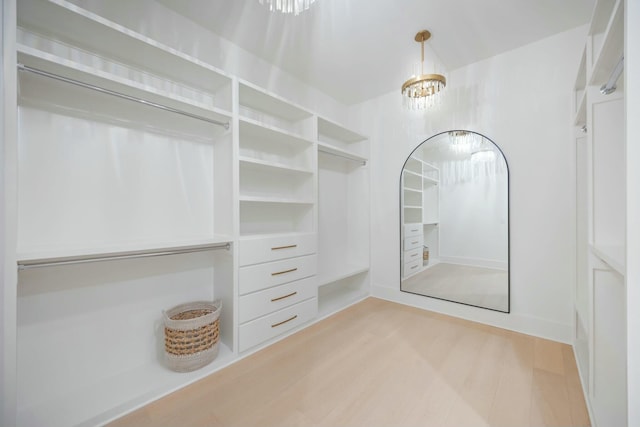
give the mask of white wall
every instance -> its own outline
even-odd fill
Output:
[[[448,73],[447,95],[439,111],[422,113],[402,110],[399,90],[351,108],[353,116],[371,137],[372,207],[372,282],[375,295],[528,333],[568,342],[572,336],[572,290],[575,279],[575,156],[571,142],[571,107],[570,94],[587,28],[580,27]],[[432,135],[450,129],[467,129],[476,131],[490,138],[503,150],[510,168],[511,314],[503,314],[399,292],[399,175],[406,157],[417,145]]]
[[[508,262],[508,189],[506,168],[498,170],[494,167],[489,167],[492,174],[478,173],[469,175],[467,179],[450,182],[442,179],[440,185],[440,257],[443,261],[495,268],[506,267]],[[477,167],[484,168],[484,164],[469,163],[468,167]],[[447,166],[443,164],[441,171]],[[472,159],[464,162],[473,162]]]
[[[152,0],[118,1],[90,0],[70,0],[75,4],[131,29],[200,59],[226,72],[260,86],[338,123],[343,123],[347,112],[346,107],[329,96],[299,80],[290,74],[261,59],[218,35],[195,24],[168,8]]]

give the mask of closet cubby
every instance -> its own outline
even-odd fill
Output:
[[[318,258],[319,314],[325,315],[360,299],[368,293],[369,248],[369,199],[369,170],[366,164],[368,149],[368,142],[365,137],[326,119],[318,118]],[[327,151],[326,146],[335,148]]]
[[[250,83],[243,81],[239,81],[239,109],[241,119],[247,119],[252,120],[267,128],[270,128],[301,137],[312,137],[314,132],[315,124],[315,118],[313,114],[306,110],[292,103],[277,95],[268,92]]]

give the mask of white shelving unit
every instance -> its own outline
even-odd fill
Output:
[[[438,263],[439,245],[439,168],[419,158],[415,155],[411,155],[407,160],[403,169],[402,184],[402,243],[403,247],[402,254],[402,277],[407,278],[422,271]],[[428,249],[428,259],[424,259],[424,254]]]
[[[577,170],[577,285],[575,293],[575,336],[574,347],[593,425],[626,425],[627,404],[626,343],[626,204],[626,161],[624,72],[616,83],[616,89],[607,95],[600,90],[608,81],[621,60],[624,49],[624,0],[597,0],[595,6],[587,39],[574,86],[574,117]]]
[[[5,286],[16,286],[13,300],[3,302],[17,312],[17,324],[6,326],[5,353],[17,356],[17,371],[2,388],[16,404],[7,404],[6,420],[17,419],[17,425],[99,425],[193,382],[368,295],[369,291],[369,202],[368,141],[363,136],[253,84],[227,74],[206,63],[64,0],[20,0],[17,4],[16,41],[18,103],[3,113],[18,137],[4,141],[7,153],[15,153],[16,170],[5,185],[6,194],[17,194],[16,204],[6,207],[11,229],[17,230],[15,245],[6,259],[16,260],[16,270],[5,274]],[[177,373],[165,368],[161,311],[188,301],[222,299],[219,354],[212,364],[191,373]]]
[[[18,3],[17,58],[27,69],[18,73],[19,97],[18,101],[17,236],[16,258],[20,267],[17,285],[17,425],[68,425],[100,423],[185,385],[231,362],[234,351],[234,260],[230,249],[234,242],[233,193],[227,184],[233,180],[231,77],[210,66],[65,1],[24,1]],[[183,376],[163,366],[161,311],[181,302],[222,299],[220,356],[206,368]],[[226,127],[197,119],[192,116],[219,122]],[[147,104],[132,102],[131,98],[143,99]],[[163,110],[148,104],[162,104]]]
[[[369,228],[370,203],[369,184],[369,170],[367,164],[369,147],[367,138],[331,121],[318,117],[318,201],[319,216],[318,235],[319,239],[318,258],[319,314],[321,318],[367,296],[369,287]]]

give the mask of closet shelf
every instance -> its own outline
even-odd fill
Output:
[[[240,138],[248,136],[265,139],[271,142],[276,142],[282,144],[287,144],[291,145],[302,144],[310,145],[314,143],[313,141],[299,134],[274,126],[246,117],[241,116],[239,120],[240,130]]]
[[[156,254],[167,254],[171,252],[183,252],[205,250],[210,247],[218,246],[233,243],[233,236],[217,235],[208,239],[194,239],[169,242],[136,242],[120,245],[85,247],[70,247],[51,250],[19,250],[17,254],[17,265],[26,267],[44,264],[59,264],[79,262],[94,260],[104,260],[138,256],[152,256]]]
[[[147,85],[113,74],[50,54],[18,43],[18,62],[27,66],[101,88],[164,105],[212,120],[228,123],[231,119],[231,113],[227,111],[202,102],[197,101]],[[220,132],[225,131],[221,127]]]
[[[368,159],[367,158],[357,154],[337,147],[323,142],[318,142],[318,151],[322,152],[337,156],[342,157],[356,161],[366,163]]]
[[[258,196],[240,195],[239,199],[241,203],[242,202],[272,203],[292,204],[309,205],[313,205],[314,201],[310,199],[295,198],[289,197],[265,196]]]
[[[241,165],[244,164],[248,166],[253,168],[267,170],[269,171],[278,170],[303,174],[312,174],[315,172],[312,170],[303,168],[293,167],[283,163],[278,162],[274,162],[251,158],[246,156],[240,156],[239,161]]]
[[[344,266],[332,266],[328,268],[319,268],[320,273],[317,276],[317,283],[319,287],[325,286],[334,282],[354,276],[360,274],[365,273],[369,271],[369,266],[361,265],[348,265]],[[323,270],[328,272],[324,273],[321,273]]]
[[[422,190],[420,190],[404,186],[403,189],[405,191],[407,191],[422,194]]]
[[[239,81],[239,102],[241,106],[247,107],[253,110],[265,113],[269,115],[278,117],[291,122],[303,120],[312,117],[312,113],[303,108],[292,103],[277,95],[268,92],[252,84],[245,81]]]
[[[590,247],[592,253],[624,277],[626,273],[626,251],[624,245],[603,245],[591,244]]]
[[[104,380],[97,384],[91,384],[70,394],[57,395],[49,400],[18,409],[18,425],[32,425],[45,424],[52,427],[75,425],[100,425],[110,422],[127,412],[164,396],[207,376],[235,361],[234,353],[220,341],[218,355],[212,363],[196,371],[184,373],[174,372],[157,363],[152,363]]]
[[[124,63],[144,69],[162,70],[169,79],[181,82],[210,93],[215,93],[231,84],[231,78],[220,70],[202,61],[79,7],[69,2],[62,0],[51,1],[47,0],[20,0],[17,4],[18,27],[32,29],[37,33],[49,38],[67,41],[88,51],[97,53],[109,58],[115,58]]]
[[[336,123],[324,118],[318,117],[318,130],[319,140],[322,136],[326,136],[332,139],[348,143],[364,141],[367,137],[352,131]]]
[[[440,223],[437,221],[432,221],[428,222],[423,222],[423,225],[437,225]]]
[[[423,180],[427,183],[431,184],[436,185],[439,183],[439,180],[434,178],[428,177],[430,176],[424,176],[423,174]]]
[[[409,205],[405,204],[404,207],[406,209],[422,209],[422,206],[414,205]]]
[[[599,85],[605,83],[611,73],[624,53],[624,0],[616,0],[610,19],[605,30],[600,48],[594,55],[593,65],[590,76],[588,80],[590,85]]]

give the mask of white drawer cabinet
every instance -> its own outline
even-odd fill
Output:
[[[309,255],[256,265],[241,267],[239,270],[239,290],[241,296],[250,293],[315,275],[317,271],[317,257],[314,255]]]
[[[421,223],[414,223],[410,224],[405,224],[404,227],[404,236],[405,238],[422,235],[423,231]]]
[[[297,327],[315,318],[317,314],[317,298],[312,298],[263,317],[247,322],[240,326],[239,331],[239,351],[242,352],[261,343]]]
[[[422,260],[420,259],[415,261],[409,262],[404,264],[403,268],[403,277],[407,277],[416,273],[421,270],[420,269],[421,265],[422,267]]]
[[[257,292],[246,295],[240,297],[239,304],[239,322],[243,323],[262,316],[317,296],[317,285],[315,276],[288,283]]]
[[[317,247],[317,238],[315,233],[306,233],[302,234],[287,234],[278,236],[241,238],[239,242],[239,265],[243,266],[255,264],[316,253]]]
[[[411,262],[422,259],[423,252],[422,248],[418,248],[407,251],[404,252],[404,257],[403,261],[405,264]]]
[[[419,236],[408,237],[404,239],[404,251],[407,251],[418,248],[422,248],[423,244],[423,236],[421,235]]]

